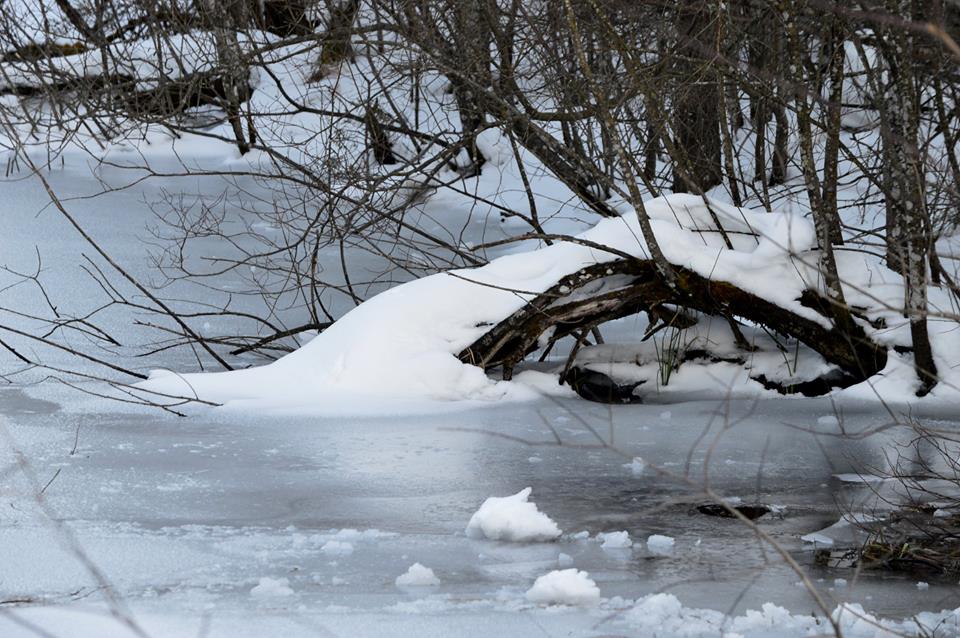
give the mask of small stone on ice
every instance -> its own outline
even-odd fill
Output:
[[[436,576],[431,568],[426,567],[419,563],[414,563],[407,571],[396,579],[395,584],[399,587],[435,586],[439,585],[440,581]]]

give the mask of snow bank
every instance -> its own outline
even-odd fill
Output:
[[[538,578],[533,585],[526,593],[527,600],[537,603],[548,604],[581,605],[592,605],[600,602],[600,592],[595,582],[589,578],[589,574],[584,571],[580,571],[575,568],[556,570]]]
[[[503,256],[482,267],[437,274],[397,286],[362,303],[300,349],[267,366],[221,373],[179,375],[168,371],[154,371],[141,388],[162,393],[265,408],[303,409],[329,414],[424,410],[424,403],[475,400],[530,399],[540,394],[524,384],[492,381],[477,367],[462,363],[455,355],[483,335],[490,325],[511,314],[562,277],[589,265],[614,260],[615,254],[577,244],[559,242],[533,251]],[[646,208],[663,249],[669,260],[714,278],[728,280],[818,321],[823,318],[794,302],[806,285],[805,269],[784,251],[785,247],[802,253],[814,244],[813,226],[799,215],[755,212],[712,203],[730,230],[759,233],[759,240],[750,235],[731,235],[736,249],[726,250],[718,233],[700,233],[710,225],[710,213],[700,197],[676,195],[647,201]],[[632,255],[647,256],[635,214],[628,212],[621,217],[605,219],[578,237]]]
[[[542,395],[539,383],[498,382],[488,378],[480,368],[461,362],[456,355],[500,321],[571,272],[617,258],[614,253],[580,244],[559,242],[536,250],[503,256],[482,267],[440,273],[397,286],[366,301],[343,316],[335,324],[296,351],[267,366],[221,373],[180,375],[156,370],[140,388],[177,396],[198,397],[212,402],[329,414],[377,414],[436,409],[438,402],[524,400]],[[700,197],[678,194],[651,200],[644,204],[666,259],[710,279],[728,282],[819,324],[830,326],[829,321],[797,300],[804,290],[821,286],[813,223],[798,214],[751,211],[711,201],[709,209]],[[909,323],[891,309],[902,305],[903,281],[876,260],[866,263],[860,253],[837,255],[849,304],[866,308],[870,318],[883,318],[888,327],[881,332],[864,328],[883,343],[909,343]],[[622,253],[646,258],[647,252],[634,212],[628,210],[620,217],[605,219],[577,237]],[[916,383],[909,358],[892,355],[882,379],[887,395],[909,400]],[[952,334],[953,322],[932,322],[930,328],[935,351],[941,357],[960,350],[960,334]],[[727,248],[720,233],[701,231],[713,228],[712,213],[720,217],[734,248]],[[725,364],[731,381],[746,381],[742,365]],[[945,294],[931,288],[931,305],[949,306]],[[941,383],[934,394],[958,393],[960,371],[957,384]],[[689,365],[679,369],[676,382],[682,382]],[[937,366],[948,372],[953,362],[945,360]]]
[[[631,626],[638,635],[655,635],[661,638],[694,638],[712,636],[772,637],[826,635],[833,635],[833,629],[826,618],[809,614],[792,614],[786,609],[772,603],[764,603],[760,610],[748,610],[743,615],[731,617],[719,611],[684,607],[674,595],[662,593],[647,596],[622,615],[622,622]],[[899,621],[885,620],[869,614],[858,604],[847,603],[837,607],[831,615],[840,627],[843,636],[850,638],[890,638],[907,635],[925,635],[934,629],[939,636],[960,636],[960,610],[939,612],[921,612],[911,620]]]
[[[411,587],[434,586],[439,585],[440,581],[431,568],[426,567],[419,563],[415,563],[408,568],[408,571],[396,578],[395,583],[398,587]]]
[[[473,514],[466,528],[467,536],[473,538],[517,542],[529,542],[552,541],[559,537],[562,533],[556,523],[545,514],[539,511],[535,503],[528,500],[533,488],[527,487],[516,494],[506,497],[491,497],[485,500],[477,512]]]

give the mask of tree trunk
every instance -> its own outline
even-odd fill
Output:
[[[721,111],[720,88],[712,62],[709,57],[714,50],[712,20],[709,4],[704,0],[682,0],[676,15],[676,27],[678,38],[677,64],[672,113],[672,124],[675,140],[676,157],[671,158],[675,164],[673,183],[673,191],[702,193],[722,182],[720,123]]]

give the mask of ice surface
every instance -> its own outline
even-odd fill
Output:
[[[470,519],[466,528],[466,533],[468,537],[514,542],[531,542],[555,540],[563,533],[555,522],[539,510],[534,502],[528,501],[533,488],[527,487],[516,494],[506,497],[491,497],[486,500]]]

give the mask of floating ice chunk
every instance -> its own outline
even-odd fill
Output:
[[[282,578],[276,579],[268,577],[261,577],[256,585],[250,591],[251,596],[259,598],[264,598],[285,597],[294,595],[293,589],[289,586],[289,582],[287,578]]]
[[[648,549],[651,553],[664,555],[672,553],[675,542],[674,538],[666,535],[653,534],[648,537],[646,543]]]
[[[466,528],[466,535],[471,538],[497,540],[513,542],[534,542],[554,540],[562,534],[556,523],[545,514],[539,511],[535,503],[528,501],[532,488],[528,487],[514,495],[506,497],[489,497],[471,518]]]
[[[838,588],[843,588],[847,586],[848,582],[846,579],[841,578],[837,578],[835,579],[834,580],[834,586]]]
[[[575,533],[570,536],[571,540],[582,541],[589,540],[590,536],[589,531],[583,530]]]
[[[601,548],[605,549],[621,549],[630,548],[633,544],[627,531],[618,531],[616,532],[602,533],[598,535],[598,539],[602,542]]]
[[[580,571],[575,568],[556,570],[537,578],[533,585],[526,593],[527,600],[535,603],[577,605],[592,605],[598,603],[600,599],[600,592],[595,582],[589,578],[589,574],[584,571]]]
[[[542,462],[542,458],[536,456],[532,456],[528,458],[528,462],[533,463],[538,463]]]
[[[321,552],[330,556],[346,556],[352,554],[354,550],[354,546],[349,542],[334,540],[329,540],[321,548]]]
[[[435,586],[440,584],[440,581],[431,568],[426,567],[419,563],[415,563],[408,568],[407,572],[396,578],[395,584],[399,587],[408,587]]]
[[[566,568],[571,567],[574,563],[573,558],[569,555],[565,553],[560,553],[557,558],[557,562],[558,566],[562,568]]]
[[[929,589],[929,585],[928,583],[923,581],[916,582],[916,586],[918,590],[925,590]]]
[[[647,464],[640,456],[632,458],[634,459],[631,462],[623,465],[623,467],[631,471],[634,476],[638,476],[642,475],[645,469]]]

